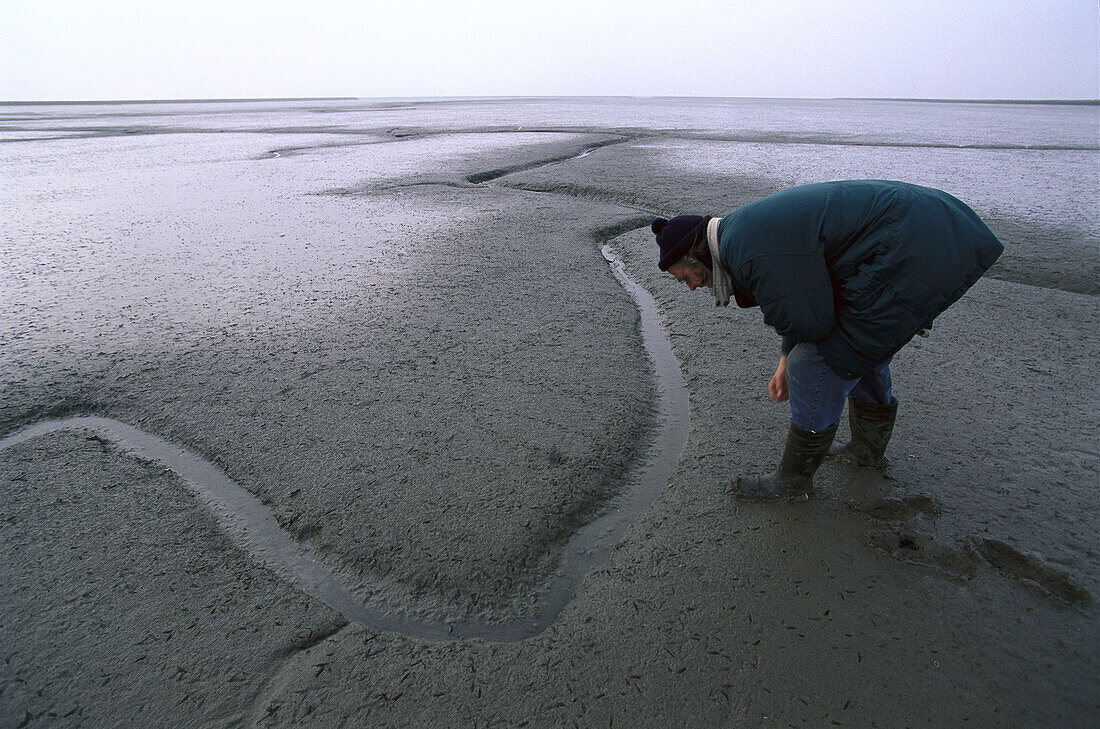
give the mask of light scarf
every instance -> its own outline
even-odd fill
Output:
[[[731,277],[722,264],[719,253],[718,227],[721,219],[713,216],[708,223],[706,232],[709,249],[711,254],[712,290],[714,294],[716,306],[728,306],[730,300],[732,288]]]

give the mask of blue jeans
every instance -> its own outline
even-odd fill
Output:
[[[810,343],[798,343],[789,354],[787,364],[787,378],[791,418],[795,425],[802,429],[817,432],[825,430],[839,422],[846,400],[849,396],[856,401],[875,404],[889,404],[892,399],[889,360],[881,364],[860,379],[845,379],[838,376],[819,354],[816,346]]]

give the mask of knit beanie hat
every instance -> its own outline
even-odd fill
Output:
[[[660,253],[658,266],[660,270],[666,271],[681,258],[688,253],[704,229],[707,221],[707,217],[695,215],[681,215],[670,219],[658,218],[653,221],[651,228],[655,234]]]

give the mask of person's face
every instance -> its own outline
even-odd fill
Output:
[[[711,271],[699,261],[686,256],[668,268],[668,273],[674,276],[676,280],[683,283],[692,291],[700,287],[711,287]]]

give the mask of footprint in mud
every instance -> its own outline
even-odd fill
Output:
[[[1064,603],[1077,606],[1089,606],[1094,602],[1090,593],[1072,582],[1069,577],[1047,564],[1039,557],[1022,553],[1005,543],[994,539],[983,539],[973,545],[974,550],[992,566],[1007,577],[1018,580],[1025,586],[1039,591]]]
[[[939,509],[929,497],[921,495],[914,495],[899,499],[891,498],[879,498],[868,501],[849,501],[847,505],[849,509],[865,514],[877,520],[890,522],[905,521],[922,514],[939,515]]]
[[[910,529],[893,528],[868,531],[864,536],[864,543],[870,548],[880,550],[901,561],[937,568],[952,577],[970,579],[975,577],[982,560],[1003,575],[1062,604],[1081,607],[1091,606],[1094,601],[1090,593],[1076,584],[1066,575],[1048,564],[1040,557],[1023,553],[1001,541],[987,538],[971,540],[960,550],[938,544],[930,535]]]
[[[864,542],[870,548],[880,550],[901,561],[938,568],[952,577],[970,579],[977,575],[975,560],[969,555],[938,543],[929,535],[918,531],[902,529],[869,530],[864,536]]]

